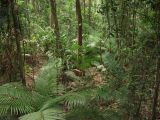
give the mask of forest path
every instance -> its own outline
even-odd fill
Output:
[[[41,69],[46,62],[47,62],[47,58],[44,56],[41,55],[37,56],[31,56],[26,59],[26,64],[25,69],[26,67],[25,74],[26,86],[30,88],[33,88],[34,86],[35,81],[41,70]]]

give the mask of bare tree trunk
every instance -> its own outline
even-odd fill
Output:
[[[59,26],[57,15],[56,4],[56,0],[50,0],[51,8],[51,24],[53,25],[51,25],[54,29],[55,34],[56,38],[56,53],[57,57],[62,57],[62,46],[60,41],[60,37]]]
[[[82,56],[80,55],[81,53],[82,39],[82,20],[81,9],[81,5],[79,0],[76,0],[76,10],[78,25],[78,44],[80,48],[79,47],[78,53],[78,57]]]
[[[159,52],[160,44],[160,3],[159,1],[156,5],[155,9],[157,14],[156,17],[157,21],[156,19],[156,26],[157,40],[157,58],[156,69],[157,67],[156,74],[156,80],[154,92],[153,102],[152,115],[152,120],[156,120],[157,110],[158,100],[159,94],[160,80],[160,50]]]
[[[12,14],[11,12],[12,15],[14,28],[14,32],[16,41],[17,53],[18,60],[18,64],[20,75],[20,77],[22,81],[23,85],[26,85],[25,76],[24,75],[23,62],[21,46],[20,42],[22,38],[20,30],[20,28],[18,16],[17,13],[18,15],[18,8],[15,7],[15,1],[13,0],[10,1],[11,5],[11,10]]]
[[[154,99],[153,103],[152,114],[152,120],[156,120],[157,109],[158,101],[159,92],[160,80],[160,55],[157,59],[157,67],[156,80],[155,88],[154,93],[154,98],[152,99]]]
[[[78,43],[79,47],[78,52],[78,60],[80,64],[80,59],[81,57],[80,58],[81,54],[81,48],[83,43],[82,42],[82,37],[83,39],[82,34],[82,20],[81,9],[80,0],[76,0],[76,12],[78,24]]]
[[[81,46],[82,46],[82,21],[81,8],[80,1],[78,0],[76,0],[76,11],[78,23],[78,45]]]

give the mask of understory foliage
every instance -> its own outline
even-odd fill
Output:
[[[42,71],[38,77],[35,83],[35,87],[32,91],[26,88],[20,83],[15,82],[13,83],[9,83],[5,84],[0,87],[0,113],[2,117],[9,116],[7,115],[14,116],[18,115],[20,120],[48,120],[61,120],[65,119],[70,120],[75,119],[75,118],[80,120],[93,119],[95,120],[100,119],[104,120],[107,119],[118,119],[116,118],[122,115],[113,107],[119,107],[115,105],[117,100],[118,104],[124,104],[126,95],[125,97],[126,92],[125,88],[121,88],[118,90],[112,91],[106,83],[102,86],[97,86],[91,82],[85,80],[77,82],[77,78],[73,80],[77,83],[77,87],[71,90],[66,91],[63,85],[57,84],[58,70],[57,68],[60,68],[60,61],[54,60],[50,60],[48,64],[42,68]],[[110,104],[111,109],[107,108]]]
[[[33,119],[42,120],[63,120],[64,118],[63,111],[57,106],[48,106],[47,108],[43,107],[49,99],[54,99],[54,96],[53,98],[49,95],[55,95],[50,93],[53,89],[50,88],[55,88],[56,86],[56,80],[57,74],[51,74],[53,73],[51,72],[56,71],[55,66],[56,61],[53,61],[52,64],[50,63],[47,64],[42,71],[42,72],[39,77],[42,75],[45,75],[42,77],[47,79],[37,78],[38,83],[37,81],[35,84],[35,89],[33,90],[32,91],[27,88],[26,88],[20,83],[9,83],[5,84],[0,87],[1,91],[0,96],[1,103],[0,114],[5,117],[6,116],[10,115],[13,116],[21,116],[19,115],[23,116],[18,119],[22,120],[29,120]],[[44,84],[44,80],[46,84],[47,82],[47,86],[44,85],[42,88],[42,84]],[[51,82],[50,83],[51,79],[53,84],[50,84]],[[53,71],[49,71],[52,69]],[[47,72],[48,74],[45,73]]]

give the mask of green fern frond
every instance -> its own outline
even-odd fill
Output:
[[[19,83],[10,83],[6,84],[2,86],[0,86],[0,114],[2,115],[6,115],[4,114],[10,113],[11,115],[15,115],[27,113],[34,111],[34,107],[32,105],[34,104],[33,101],[31,92],[25,88]]]
[[[7,115],[9,116],[0,116],[0,120],[16,120],[18,119],[14,116]]]
[[[39,111],[25,115],[19,118],[21,120],[66,120],[64,118],[64,114],[61,110],[57,109],[47,109],[43,111]]]
[[[112,89],[111,89],[106,85],[105,85],[102,87],[97,89],[97,91],[95,99],[97,100],[101,100],[108,101],[112,99],[113,99],[113,93]]]
[[[1,86],[0,87],[0,95],[9,95],[13,96],[16,95],[16,97],[21,97],[22,96],[26,97],[30,95],[31,95],[29,90],[28,90],[24,87],[23,86],[21,83],[15,83],[17,82],[13,83],[8,83]],[[25,95],[24,93],[25,91]]]
[[[72,110],[66,115],[66,119],[69,120],[76,120],[74,119],[79,120],[106,120],[101,111],[96,108],[93,107],[93,104],[92,106],[88,106],[78,107]],[[109,118],[108,120],[110,120]]]
[[[125,72],[123,68],[116,59],[114,55],[109,53],[106,53],[106,56],[104,58],[104,64],[107,69],[108,67],[108,71],[115,77],[119,79],[117,80],[121,80],[125,75]]]
[[[68,93],[64,95],[64,100],[63,98],[64,103],[68,105],[69,107],[73,108],[81,106],[85,106],[89,104],[95,97],[96,93],[96,88],[94,88],[91,86],[87,86],[85,87],[81,87],[75,91],[71,91]]]
[[[56,106],[58,103],[62,102],[65,97],[66,96],[58,96],[60,97],[52,98],[48,99],[41,108],[40,110],[44,110],[49,109]]]
[[[121,104],[125,104],[127,102],[128,92],[129,91],[127,86],[124,86],[119,89],[120,90],[115,91],[115,92],[114,96],[117,102]]]
[[[99,100],[107,101],[106,102],[111,100],[115,100],[117,103],[121,103],[122,104],[126,102],[128,93],[128,87],[126,85],[121,87],[117,90],[113,90],[112,88],[107,85],[106,85],[102,86],[102,87],[97,89],[96,98],[97,102]]]
[[[83,106],[87,103],[87,99],[86,99],[85,95],[80,94],[76,93],[73,93],[71,94],[64,99],[65,103],[66,104],[71,107],[74,107]]]
[[[63,103],[69,106],[70,107],[75,108],[73,107],[84,106],[91,101],[94,97],[95,91],[90,88],[87,89],[81,89],[80,91],[74,92],[76,91],[71,91],[66,94],[65,94],[61,96],[55,97],[57,98],[52,98],[45,102],[44,106],[40,109],[42,110],[47,109],[51,107],[53,107],[59,103]]]
[[[35,81],[35,90],[39,92],[41,94],[46,96],[48,95],[49,97],[52,93],[52,95],[57,93],[54,91],[57,91],[58,87],[61,87],[57,85],[57,79],[59,71],[57,70],[59,70],[61,65],[59,64],[61,64],[60,60],[55,60],[51,59],[51,61],[50,59],[46,66],[43,67],[42,71],[38,77]],[[60,89],[58,90],[64,90],[62,89],[64,88]]]
[[[106,120],[124,120],[125,119],[121,113],[122,113],[122,111],[111,109],[106,109],[103,113],[104,116]]]
[[[83,106],[87,104],[88,99],[86,95],[85,94],[77,93],[71,92],[73,93],[69,93],[55,98],[52,98],[45,102],[45,103],[41,109],[42,110],[48,109],[53,107],[57,105],[59,103],[63,103],[69,106],[70,107],[75,108],[73,107]]]

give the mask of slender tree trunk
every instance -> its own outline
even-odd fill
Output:
[[[83,0],[83,5],[84,9],[83,7],[84,13],[84,18],[86,15],[86,0]]]
[[[11,5],[11,10],[12,14],[11,12],[13,20],[14,32],[16,41],[17,53],[18,60],[18,64],[20,75],[20,77],[22,81],[23,85],[26,85],[24,73],[24,71],[23,66],[24,68],[23,64],[22,51],[21,53],[22,49],[21,51],[21,46],[20,42],[22,38],[20,30],[20,26],[18,17],[17,13],[18,15],[18,8],[15,7],[15,1],[13,0],[10,1]]]
[[[56,38],[56,56],[58,57],[62,57],[62,46],[60,41],[60,37],[59,26],[57,15],[56,0],[50,0],[51,8],[51,16],[52,14],[51,19],[51,24],[53,25],[51,25],[54,29],[55,34]]]
[[[81,58],[81,48],[83,43],[82,42],[82,37],[83,39],[82,34],[82,20],[81,9],[80,0],[76,0],[76,12],[78,24],[78,43],[79,47],[78,52],[78,61],[80,64],[81,60],[80,61]]]
[[[81,46],[82,46],[82,21],[81,8],[80,1],[78,0],[76,0],[76,11],[78,23],[78,45]]]
[[[118,23],[116,15],[116,12],[112,9],[114,9],[114,0],[110,0],[111,7],[113,15],[114,22],[115,26],[115,31],[116,37],[117,47],[120,48],[119,34],[118,29]]]
[[[91,13],[92,1],[90,0],[89,1],[88,14],[88,22],[90,26],[91,24]]]
[[[0,1],[0,30],[1,30],[1,32],[3,32],[4,33],[6,30],[5,27],[4,27],[5,25],[4,24],[6,23],[3,21],[3,19],[6,19],[8,13],[9,3],[7,0],[2,0]],[[2,20],[2,21],[1,21]]]
[[[156,17],[157,21],[156,19],[156,25],[157,39],[157,60],[156,69],[157,67],[156,74],[156,80],[154,92],[153,102],[152,115],[152,120],[156,120],[157,110],[158,100],[159,94],[160,80],[160,49],[159,51],[160,45],[160,3],[159,1],[156,5],[156,8],[155,9],[157,14]]]
[[[154,96],[153,100],[154,98],[153,102],[152,115],[152,120],[156,120],[157,109],[158,101],[159,92],[160,80],[160,55],[157,59],[157,67],[156,80],[155,88],[154,92]]]

